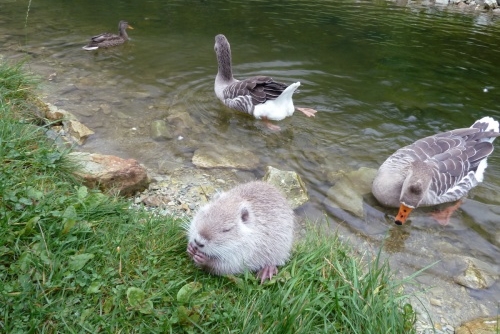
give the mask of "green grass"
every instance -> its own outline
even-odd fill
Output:
[[[24,73],[21,69],[24,64],[21,62],[13,65],[3,62],[0,65],[0,90],[1,104],[21,105],[32,98],[32,87],[34,82],[34,78]]]
[[[186,253],[187,242],[182,222],[172,217],[156,217],[147,212],[129,210],[127,200],[111,197],[83,186],[71,175],[75,168],[66,158],[67,152],[59,151],[53,143],[45,138],[44,129],[22,121],[14,108],[22,108],[23,102],[32,98],[30,89],[19,66],[6,70],[2,67],[0,74],[11,73],[0,81],[0,91],[9,93],[0,97],[0,332],[17,333],[37,332],[46,333],[119,333],[185,333],[413,333],[415,315],[405,296],[400,293],[403,282],[394,280],[388,265],[377,257],[364,267],[337,237],[309,228],[305,238],[297,243],[291,260],[272,281],[262,286],[251,272],[238,276],[214,277],[196,268]]]

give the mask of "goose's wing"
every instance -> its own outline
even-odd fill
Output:
[[[468,128],[464,129],[459,129],[432,136],[419,140],[411,145],[414,156],[422,161],[426,161],[428,166],[432,169],[432,180],[429,191],[429,196],[434,197],[434,201],[437,203],[452,201],[464,196],[469,190],[477,184],[477,180],[475,174],[480,163],[490,155],[493,150],[493,146],[491,142],[482,140],[492,135],[475,128]]]
[[[271,77],[263,76],[255,76],[229,85],[223,90],[225,104],[231,108],[241,111],[251,113],[255,105],[262,104],[269,100],[275,100],[288,86],[285,84],[274,81]]]

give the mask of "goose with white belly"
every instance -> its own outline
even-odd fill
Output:
[[[274,81],[270,76],[256,76],[241,80],[234,79],[232,72],[231,55],[230,44],[224,35],[220,34],[215,37],[215,44],[214,49],[217,55],[218,67],[218,72],[215,81],[214,89],[217,97],[229,108],[247,113],[258,119],[263,119],[269,128],[275,130],[279,130],[279,126],[269,123],[269,120],[279,121],[293,114],[295,110],[292,98],[293,94],[300,85],[299,81],[288,86],[282,83]],[[296,108],[309,117],[315,116],[316,110],[309,108]]]

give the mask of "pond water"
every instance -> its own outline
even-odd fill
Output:
[[[391,219],[398,209],[383,209],[368,195],[365,205],[368,214],[361,219],[325,204],[326,193],[333,183],[331,175],[339,170],[350,171],[365,167],[376,169],[395,150],[420,138],[439,132],[470,126],[475,120],[488,115],[500,120],[500,77],[498,67],[500,36],[500,20],[488,12],[458,13],[431,7],[408,6],[382,1],[279,1],[144,1],[50,0],[0,2],[0,36],[1,52],[18,59],[28,56],[30,66],[43,77],[41,90],[46,100],[73,113],[96,133],[81,149],[135,158],[161,173],[180,166],[195,168],[191,161],[195,149],[203,145],[223,147],[230,144],[260,157],[260,165],[252,173],[259,178],[267,165],[298,172],[307,184],[312,199],[302,212],[315,219],[326,212],[334,225],[342,226],[344,232],[378,245],[388,235],[387,249],[394,259],[393,266],[409,265],[413,271],[452,255],[472,256],[496,267],[500,266],[500,148],[491,155],[484,182],[474,189],[447,226],[439,226],[425,209],[413,211],[410,224],[397,228]],[[212,90],[217,67],[213,46],[215,34],[224,33],[232,45],[234,76],[240,78],[265,73],[285,83],[301,82],[300,92],[294,96],[295,105],[318,109],[316,118],[307,118],[299,112],[279,123],[281,132],[269,131],[262,122],[223,107]],[[88,53],[81,49],[92,35],[106,31],[115,32],[120,19],[126,19],[135,29],[128,32],[131,39],[125,46]],[[180,112],[187,112],[192,119],[189,127],[177,130],[183,140],[153,141],[150,135],[150,123]],[[498,280],[490,289],[469,293],[494,315],[500,296]],[[429,271],[449,281],[457,269],[445,261]]]

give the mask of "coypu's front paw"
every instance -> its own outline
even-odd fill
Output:
[[[203,252],[199,251],[198,247],[193,245],[194,244],[189,243],[187,248],[187,252],[192,259],[193,259],[195,263],[199,265],[203,265],[207,263],[209,259]]]

